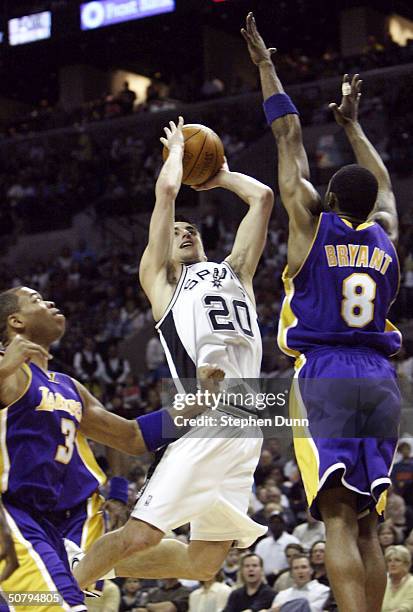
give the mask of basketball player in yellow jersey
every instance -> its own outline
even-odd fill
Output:
[[[140,264],[140,281],[152,305],[152,310],[175,384],[185,390],[186,379],[196,379],[196,368],[214,363],[224,372],[226,380],[259,379],[262,347],[255,309],[252,280],[266,241],[268,224],[273,204],[273,194],[270,188],[247,176],[233,172],[224,164],[219,173],[198,189],[226,188],[240,197],[249,208],[238,229],[232,251],[223,262],[207,262],[200,233],[191,222],[175,221],[175,201],[182,183],[184,143],[183,120],[181,116],[177,126],[171,121],[162,142],[169,148],[169,156],[162,169],[156,185],[156,201],[149,228],[149,241]],[[80,584],[86,585],[115,567],[116,575],[146,578],[166,578],[173,577],[206,580],[213,576],[221,566],[234,539],[240,548],[247,548],[268,530],[250,519],[247,512],[255,467],[259,460],[262,438],[261,430],[244,435],[240,429],[218,426],[211,431],[185,436],[169,445],[152,472],[125,527],[104,537],[95,543],[73,572]],[[162,539],[165,533],[189,522],[191,526],[190,545]],[[231,406],[227,411],[246,416],[244,406]]]
[[[357,74],[351,82],[346,74],[342,86],[343,98],[340,107],[331,105],[338,123],[344,127],[358,163],[341,168],[331,178],[323,205],[319,195],[310,181],[308,161],[304,147],[298,112],[279,80],[271,56],[275,49],[268,49],[257,30],[254,17],[249,13],[244,34],[252,61],[259,67],[266,117],[277,143],[280,195],[289,217],[288,264],[283,275],[286,293],[280,320],[278,342],[283,352],[296,357],[296,369],[290,402],[293,414],[307,417],[308,427],[294,432],[294,446],[311,514],[324,521],[326,528],[326,569],[340,612],[380,612],[386,583],[384,562],[377,535],[377,521],[385,506],[386,490],[392,484],[389,475],[396,450],[400,417],[400,395],[394,370],[388,358],[400,349],[401,333],[385,318],[397,295],[399,282],[399,267],[394,245],[398,235],[397,212],[389,175],[379,155],[365,135],[357,120],[361,83]]]

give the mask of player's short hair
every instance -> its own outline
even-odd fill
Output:
[[[12,314],[20,310],[18,292],[22,287],[18,287],[14,288],[4,291],[0,293],[0,340],[1,344],[5,345],[8,341],[8,336],[7,327],[8,317]]]
[[[175,222],[187,223],[188,224],[194,227],[198,233],[199,235],[200,233],[200,231],[198,226],[189,218],[184,215],[176,215],[175,218]]]
[[[356,164],[353,164],[345,166],[335,173],[331,180],[329,190],[337,196],[339,210],[343,213],[347,213],[356,218],[361,218],[366,219],[373,208],[377,198],[378,190],[378,182],[375,176],[368,170]]]

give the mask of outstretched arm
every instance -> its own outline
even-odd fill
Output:
[[[230,171],[226,161],[217,175],[204,184],[194,188],[199,191],[220,187],[233,192],[247,204],[249,208],[238,229],[232,251],[227,260],[246,285],[251,284],[260,258],[264,249],[268,230],[268,224],[273,205],[274,197],[271,189],[253,178],[243,174]]]
[[[309,168],[307,156],[303,144],[301,127],[298,115],[289,111],[273,121],[271,127],[278,147],[278,174],[281,199],[288,213],[290,222],[299,226],[313,226],[312,216],[320,212],[320,197],[309,181]],[[285,94],[284,89],[277,75],[271,56],[277,50],[272,48],[267,49],[265,44],[257,29],[253,14],[249,12],[246,22],[246,29],[242,29],[241,32],[248,45],[249,52],[252,60],[259,68],[260,77],[263,95],[265,101],[276,94]]]
[[[140,263],[139,273],[141,285],[151,301],[151,290],[155,280],[159,273],[164,273],[166,279],[167,267],[171,250],[173,235],[173,227],[175,212],[175,201],[181,186],[183,169],[182,164],[184,148],[184,139],[182,131],[183,123],[183,118],[179,117],[178,125],[171,121],[168,127],[164,128],[166,138],[161,138],[161,142],[169,149],[169,155],[159,175],[156,185],[156,200],[150,223],[148,244]]]
[[[368,221],[377,221],[386,231],[392,241],[396,244],[398,237],[398,218],[395,199],[389,174],[379,154],[367,137],[358,121],[358,108],[361,95],[361,81],[358,74],[354,75],[351,83],[347,73],[343,78],[342,92],[343,94],[340,106],[334,103],[329,105],[333,112],[337,123],[344,128],[347,137],[351,145],[358,164],[369,170],[376,178],[378,182],[378,196],[374,208],[369,217]]]

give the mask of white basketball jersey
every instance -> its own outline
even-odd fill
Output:
[[[255,308],[238,278],[228,263],[203,262],[190,265],[183,266],[181,276],[171,301],[163,317],[156,326],[166,355],[171,374],[174,379],[196,379],[196,368],[204,364],[217,364],[224,370],[226,379],[259,379],[262,354],[262,344]]]

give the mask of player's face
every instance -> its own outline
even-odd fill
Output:
[[[54,302],[44,300],[36,290],[24,287],[19,290],[18,294],[20,310],[16,315],[22,324],[21,333],[40,344],[48,345],[57,340],[64,334],[66,320],[63,314],[55,306]],[[13,329],[19,333],[19,327]]]
[[[291,572],[294,580],[298,586],[302,586],[311,580],[311,574],[312,570],[308,559],[303,558],[293,559]]]
[[[174,225],[174,234],[173,251],[172,256],[173,260],[185,264],[196,263],[207,260],[206,258],[202,242],[199,232],[191,224],[184,222],[176,222]]]

